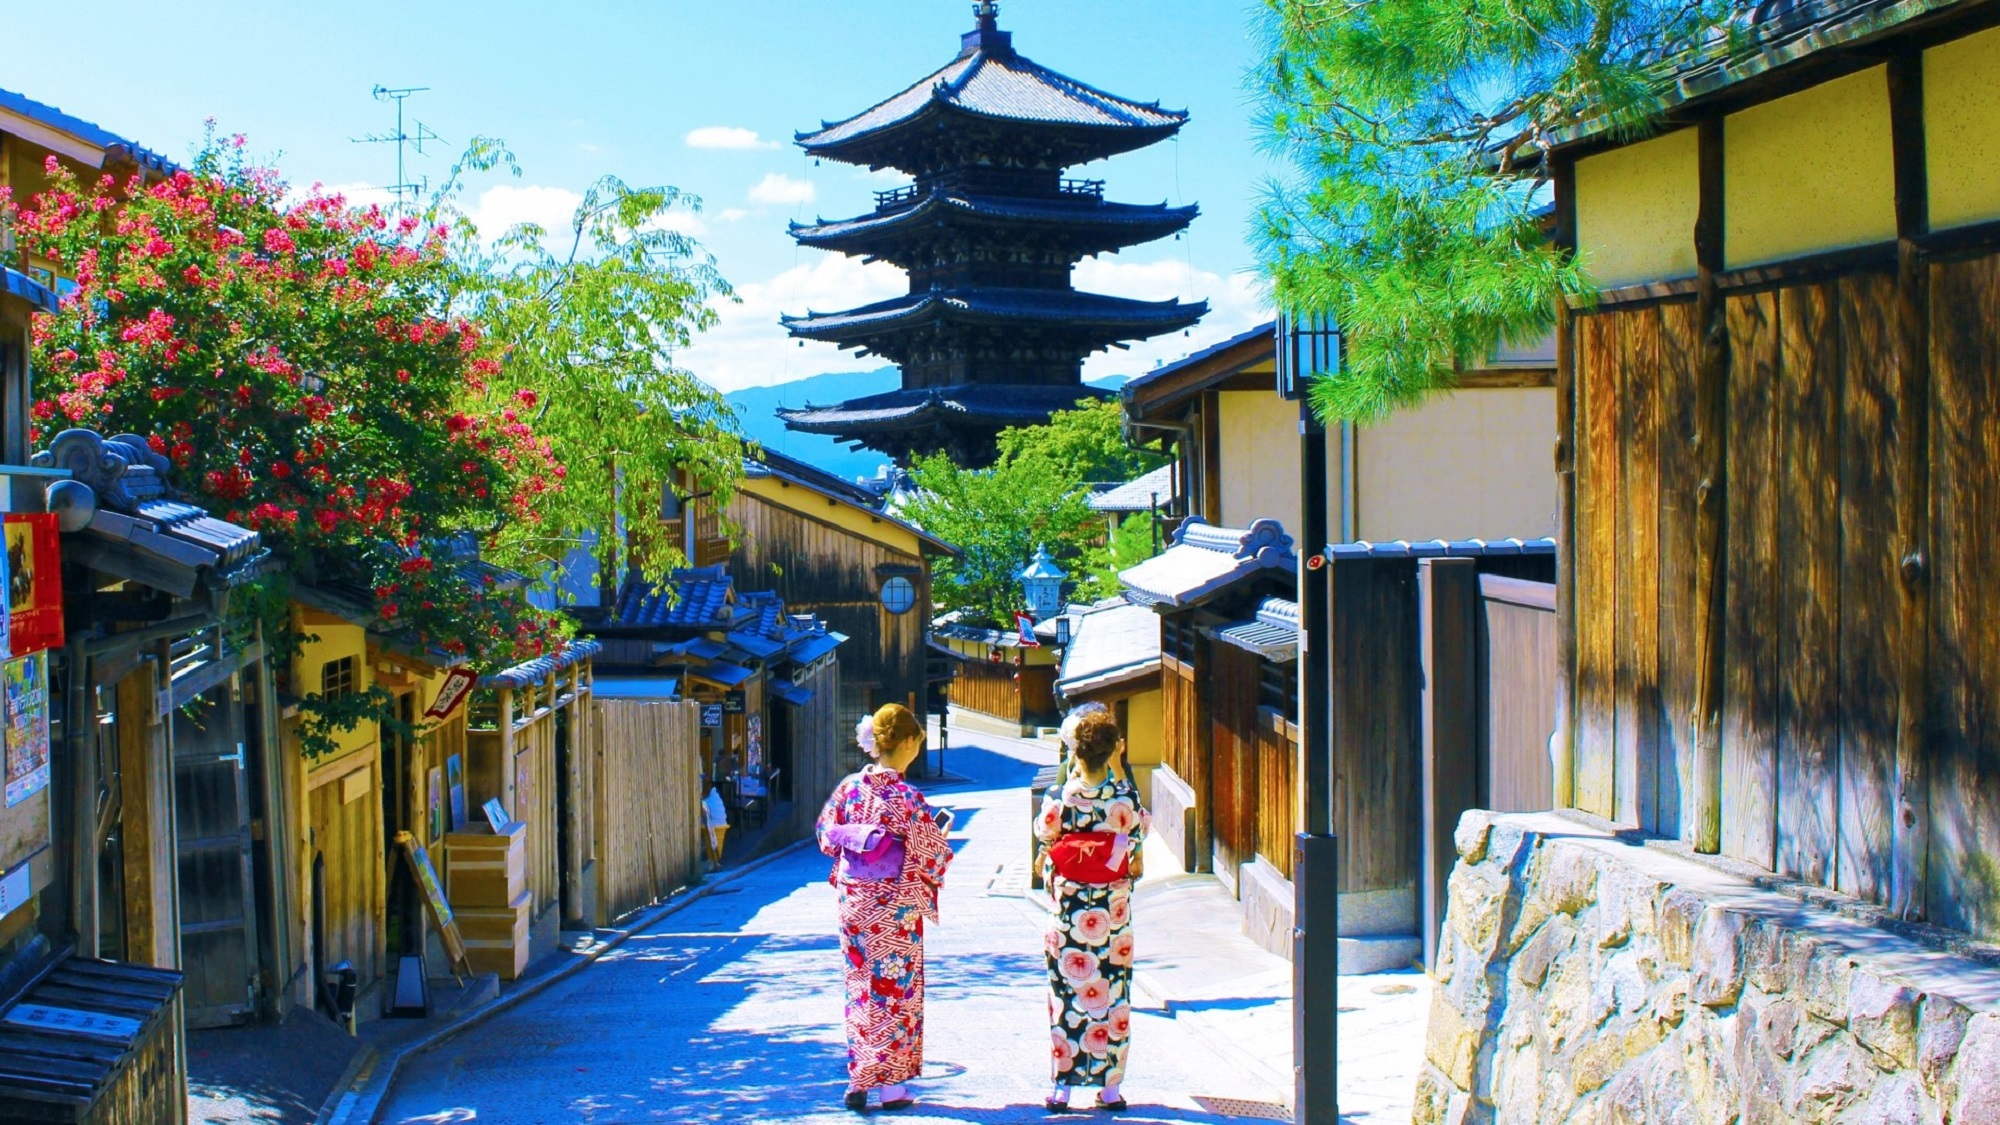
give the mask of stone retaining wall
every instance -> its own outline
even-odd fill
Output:
[[[1460,822],[1422,1072],[1413,1115],[1417,1123],[1506,1122],[1950,1122],[1954,1125],[2000,1125],[2000,969],[1762,886],[1743,873],[1620,837],[1601,822],[1574,813],[1498,815],[1473,811]]]

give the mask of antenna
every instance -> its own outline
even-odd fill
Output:
[[[396,180],[387,189],[395,198],[398,209],[415,202],[428,190],[428,176],[412,182],[407,179],[405,166],[406,150],[412,147],[419,156],[424,152],[424,142],[444,139],[420,121],[413,122],[414,134],[405,130],[404,102],[413,94],[427,91],[429,87],[390,88],[377,83],[370,92],[377,101],[394,101],[396,109],[396,123],[394,132],[389,134],[374,134],[352,139],[354,143],[394,144],[396,148]]]

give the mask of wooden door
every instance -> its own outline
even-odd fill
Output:
[[[1257,849],[1258,778],[1261,743],[1258,709],[1260,700],[1259,657],[1230,644],[1210,644],[1209,707],[1209,740],[1212,748],[1213,838],[1214,871],[1225,881],[1234,886],[1240,866],[1253,860]]]
[[[360,987],[366,989],[381,977],[383,938],[381,923],[384,863],[379,801],[372,799],[379,783],[378,765],[372,752],[351,760],[351,768],[334,770],[332,776],[312,789],[309,798],[313,841],[324,861],[322,963],[329,968],[344,960],[350,962],[357,972]]]
[[[187,1021],[190,1027],[219,1026],[246,1021],[255,1014],[259,984],[255,882],[241,704],[228,683],[206,691],[192,706],[177,709],[173,716],[174,811],[179,869],[180,937]]]

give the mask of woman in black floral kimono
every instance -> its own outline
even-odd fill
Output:
[[[1099,1086],[1098,1105],[1111,1111],[1127,1108],[1119,1086],[1124,1078],[1131,1023],[1130,993],[1133,973],[1132,886],[1141,873],[1140,851],[1149,821],[1132,782],[1114,776],[1109,767],[1121,736],[1109,713],[1095,711],[1077,722],[1071,775],[1045,798],[1034,829],[1045,845],[1044,876],[1054,907],[1046,945],[1050,986],[1051,1057],[1054,1086],[1045,1103],[1050,1110],[1066,1109],[1074,1086]]]

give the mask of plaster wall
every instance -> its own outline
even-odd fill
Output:
[[[1361,428],[1356,432],[1356,537],[1367,541],[1533,538],[1555,534],[1556,493],[1552,454],[1555,431],[1555,391],[1551,388],[1472,389],[1444,395]],[[1331,498],[1330,527],[1338,528],[1338,493]],[[1337,437],[1329,435],[1329,457],[1336,457]]]
[[[1991,29],[1925,50],[1923,61],[1923,96],[1931,226],[1941,228],[2000,219],[2000,178],[1994,171],[2000,164],[2000,29]]]
[[[315,623],[308,621],[300,626],[307,639],[302,645],[295,666],[294,687],[301,695],[318,694],[324,665],[351,655],[356,663],[354,688],[355,692],[366,692],[373,683],[373,669],[368,659],[365,630],[357,625]],[[363,722],[348,730],[335,732],[336,754],[343,754],[372,745],[377,741],[376,723]]]
[[[1579,254],[1592,282],[1602,288],[1693,276],[1696,271],[1694,230],[1699,204],[1697,129],[1689,128],[1578,160],[1575,170],[1575,204]]]
[[[1895,239],[1894,182],[1886,67],[1878,66],[1728,115],[1724,122],[1724,188],[1725,264],[1734,268]]]
[[[1301,472],[1298,403],[1283,399],[1271,390],[1218,392],[1221,452],[1220,509],[1216,523],[1242,529],[1261,517],[1276,519],[1292,534],[1301,526]]]

